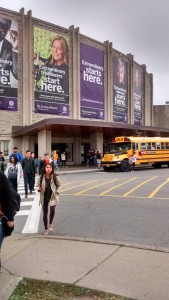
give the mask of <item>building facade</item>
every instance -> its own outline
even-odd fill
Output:
[[[32,17],[31,10],[26,15],[23,8],[19,13],[0,8],[0,25],[7,31],[3,45],[8,42],[6,49],[9,53],[8,59],[2,53],[1,48],[0,65],[0,149],[7,157],[14,145],[24,152],[28,149],[35,152],[37,156],[43,157],[44,153],[55,150],[59,153],[66,151],[68,164],[80,164],[86,161],[86,156],[89,149],[99,149],[103,152],[104,144],[110,141],[116,135],[155,135],[159,131],[163,136],[168,135],[168,128],[153,128],[153,76],[146,71],[146,66],[137,64],[132,54],[124,54],[113,48],[112,42],[106,41],[102,43],[80,33],[78,28],[71,26],[67,29]]]

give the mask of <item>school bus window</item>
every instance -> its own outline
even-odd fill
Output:
[[[161,149],[165,149],[165,143],[161,143]]]
[[[161,143],[158,143],[157,141],[156,145],[156,149],[159,149],[157,150],[161,149]]]
[[[169,149],[169,144],[167,142],[166,145],[166,149]]]
[[[141,151],[142,150],[146,150],[146,143],[141,143],[140,146]]]
[[[138,143],[132,143],[132,148],[135,152],[135,150],[139,150],[138,145]]]
[[[155,150],[156,148],[156,143],[152,143],[152,150]]]
[[[151,150],[151,143],[147,143],[147,150]]]

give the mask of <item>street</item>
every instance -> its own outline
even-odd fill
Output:
[[[153,249],[156,248],[169,248],[169,220],[168,216],[169,206],[169,189],[168,168],[164,167],[160,169],[147,168],[138,169],[133,173],[122,173],[117,170],[109,173],[101,171],[89,173],[71,174],[61,175],[61,180],[63,185],[59,203],[56,209],[56,214],[54,222],[54,235],[97,240],[103,240],[109,242],[136,246],[136,247]],[[27,218],[25,214],[16,217],[15,232],[22,232],[24,226]],[[38,233],[41,234],[43,231],[42,215],[41,214]],[[28,210],[28,206],[24,206],[21,211]]]

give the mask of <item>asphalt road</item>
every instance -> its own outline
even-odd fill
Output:
[[[109,241],[124,244],[130,244],[144,248],[165,248],[169,249],[169,168],[164,168],[158,169],[139,169],[132,173],[122,173],[118,171],[114,171],[109,173],[100,171],[92,173],[72,174],[62,175],[61,179],[63,186],[59,204],[56,209],[56,214],[54,224],[54,235]],[[21,232],[27,219],[27,215],[21,215],[16,217],[15,232]],[[38,233],[43,233],[43,228],[42,215],[41,215]],[[30,206],[25,205],[22,210],[29,210]],[[27,200],[32,201],[32,199]]]

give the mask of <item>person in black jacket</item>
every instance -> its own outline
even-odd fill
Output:
[[[3,225],[4,217],[7,221],[6,222],[7,228],[8,228],[10,233],[8,234],[10,235],[14,228],[14,217],[15,213],[14,208],[15,208],[14,203],[14,194],[15,192],[13,191],[11,186],[7,178],[4,173],[0,171],[0,250],[1,252],[2,241],[3,243],[4,235]],[[1,261],[0,263],[0,270],[1,268]]]
[[[31,195],[34,188],[34,183],[35,171],[35,167],[33,159],[31,157],[31,152],[32,151],[28,150],[26,152],[26,157],[23,159],[22,164],[23,173],[24,179],[25,197],[26,199],[28,196],[28,186],[29,184],[30,193]]]

